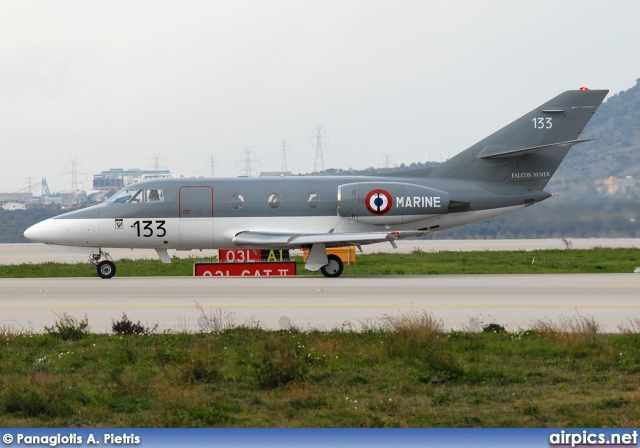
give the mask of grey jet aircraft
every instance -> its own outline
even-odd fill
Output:
[[[416,237],[498,216],[530,206],[551,196],[544,188],[572,146],[590,140],[580,139],[581,133],[609,91],[582,89],[564,92],[436,167],[394,172],[382,175],[350,177],[300,176],[272,178],[163,178],[146,180],[129,185],[101,204],[57,216],[34,225],[24,232],[25,238],[47,244],[51,250],[63,250],[88,253],[101,278],[111,278],[117,269],[104,250],[108,248],[154,248],[163,262],[170,263],[168,249],[186,250],[227,248],[276,249],[309,249],[305,268],[312,271],[320,270],[326,277],[337,277],[343,272],[343,262],[334,254],[327,255],[326,248],[387,242],[395,246],[395,239]]]

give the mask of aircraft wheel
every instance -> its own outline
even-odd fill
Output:
[[[320,268],[322,274],[326,277],[337,277],[341,275],[344,269],[344,265],[342,261],[338,256],[334,254],[327,255],[328,264]]]
[[[98,264],[97,268],[97,272],[100,277],[104,279],[108,279],[113,277],[116,272],[116,268],[114,263],[108,260],[104,260]]]

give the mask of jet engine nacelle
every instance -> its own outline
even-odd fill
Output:
[[[447,213],[449,205],[449,196],[447,192],[413,184],[396,182],[362,182],[342,185],[338,187],[338,214],[353,221],[372,224],[388,225],[393,224],[404,224]]]

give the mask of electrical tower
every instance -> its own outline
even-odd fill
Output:
[[[73,206],[79,202],[78,193],[81,189],[80,185],[81,185],[78,181],[78,174],[86,175],[87,173],[78,170],[78,166],[82,167],[82,165],[77,162],[77,157],[71,159],[70,163],[71,167],[71,172],[66,171],[65,175],[71,174],[71,194],[73,195],[72,200]],[[67,163],[67,170],[69,166]],[[84,188],[84,185],[81,186]]]
[[[323,136],[322,135],[323,131],[321,127],[316,127],[316,146],[315,144],[316,152],[314,166],[314,172],[324,171],[325,167],[322,149],[323,143],[322,145],[322,140]]]
[[[154,170],[156,174],[158,174],[160,165],[160,161],[164,161],[165,160],[160,157],[159,153],[157,154],[154,153],[152,158],[154,162]]]
[[[391,168],[391,163],[390,163],[393,158],[389,153],[385,153],[384,157],[383,158],[383,167],[389,169],[387,168]]]
[[[288,171],[286,154],[288,151],[286,147],[286,142],[287,141],[283,140],[282,147],[282,161],[281,172],[284,173]]]
[[[237,164],[244,164],[245,166],[243,175],[248,177],[252,175],[252,170],[251,166],[252,162],[258,164],[260,163],[252,159],[252,153],[255,157],[255,152],[251,151],[251,147],[245,147],[244,151],[239,154],[244,159],[237,162]]]
[[[77,157],[71,160],[72,169],[71,167],[71,190],[73,194],[77,191],[78,191],[77,170]]]
[[[212,154],[207,160],[207,166],[209,167],[210,171],[210,177],[214,177],[215,173],[215,167],[218,165],[217,162],[216,158]]]

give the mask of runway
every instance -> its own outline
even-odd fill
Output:
[[[379,322],[385,315],[427,311],[442,320],[446,329],[479,330],[481,326],[494,322],[504,326],[511,331],[528,328],[537,320],[557,320],[559,316],[593,316],[606,332],[618,332],[618,324],[628,324],[628,318],[640,317],[640,274],[571,274],[567,275],[482,275],[343,277],[332,279],[321,277],[255,278],[205,278],[183,277],[141,278],[115,278],[108,280],[96,278],[0,279],[0,326],[27,329],[38,332],[54,323],[57,314],[66,313],[81,319],[86,313],[93,333],[109,332],[113,320],[119,320],[124,312],[132,321],[158,325],[160,331],[167,329],[198,331],[202,315],[195,305],[200,304],[206,313],[220,311],[237,325],[258,322],[265,328],[278,329],[290,324],[303,329],[361,328],[363,323]]]

